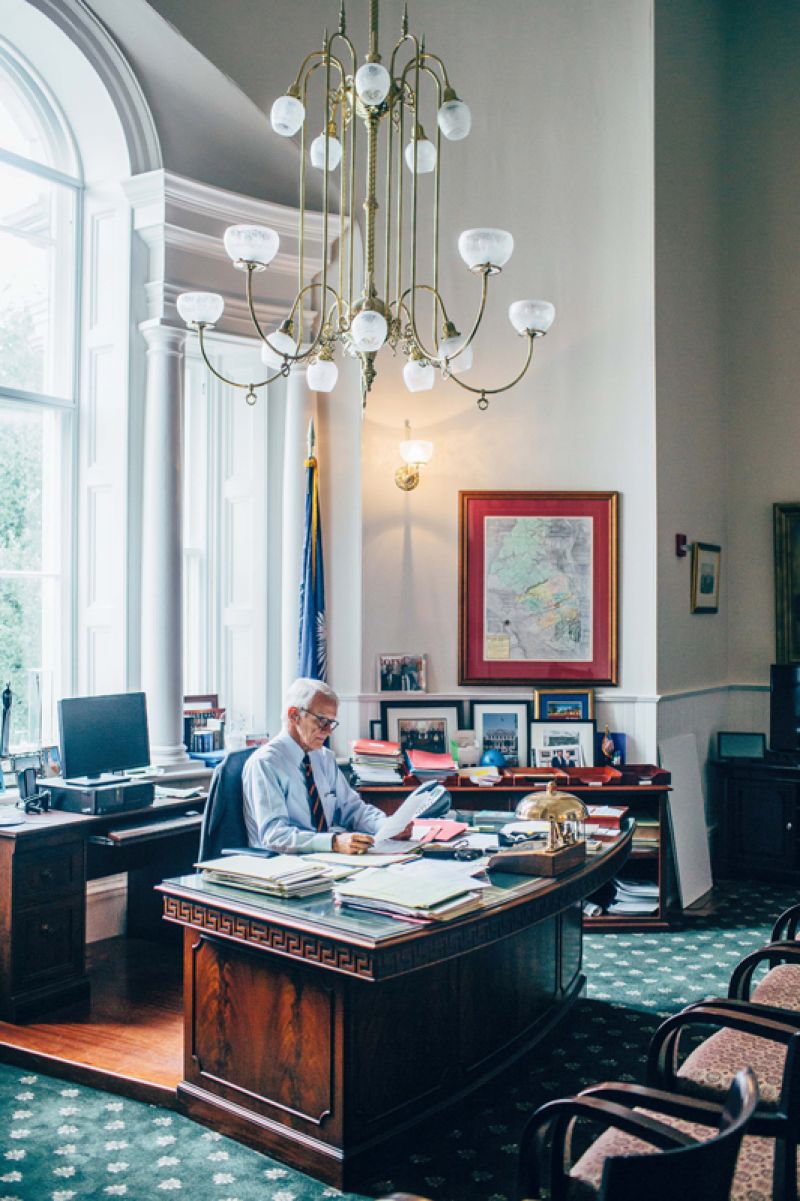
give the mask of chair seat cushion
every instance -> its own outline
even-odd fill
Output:
[[[570,1201],[586,1201],[598,1193],[605,1159],[610,1156],[653,1153],[658,1155],[658,1149],[631,1135],[615,1129],[609,1129],[602,1134],[573,1166],[570,1175]],[[765,1138],[745,1137],[740,1151],[729,1201],[771,1201],[772,1192],[774,1141]],[[709,1138],[709,1128],[692,1123],[652,1113],[652,1117],[681,1130],[700,1141]]]
[[[751,1066],[757,1076],[760,1105],[775,1109],[780,1098],[786,1052],[785,1047],[779,1043],[735,1030],[726,1028],[716,1032],[701,1043],[687,1058],[677,1072],[682,1084],[680,1091],[703,1098],[718,1100],[726,1094],[737,1071],[745,1065]]]
[[[784,964],[773,967],[754,989],[751,995],[751,1000],[761,1003],[795,1011],[800,1009],[800,964]]]

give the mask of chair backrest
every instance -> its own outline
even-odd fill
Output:
[[[708,1139],[686,1147],[638,1155],[610,1156],[605,1163],[598,1201],[680,1201],[684,1197],[702,1196],[703,1201],[728,1201],[739,1151],[747,1124],[756,1106],[758,1093],[755,1076],[750,1069],[744,1069],[736,1074],[726,1099],[718,1132]]]
[[[248,838],[243,815],[243,798],[242,776],[245,763],[256,748],[250,747],[243,750],[231,751],[215,769],[211,781],[201,829],[199,856],[201,861],[218,857],[224,848],[242,848],[248,846]]]

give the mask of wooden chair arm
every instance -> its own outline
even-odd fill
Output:
[[[548,1132],[550,1137],[546,1186],[553,1201],[564,1197],[563,1181],[569,1170],[565,1162],[566,1141],[572,1124],[576,1119],[590,1120],[605,1128],[614,1127],[662,1150],[695,1145],[697,1140],[677,1129],[644,1114],[635,1112],[625,1105],[583,1094],[549,1102],[540,1107],[525,1126],[520,1141],[517,1198],[535,1198],[540,1195],[541,1185],[540,1161],[543,1157],[544,1143]]]
[[[721,998],[698,1002],[665,1020],[654,1033],[648,1051],[646,1070],[646,1084],[652,1088],[676,1088],[680,1037],[686,1029],[693,1026],[717,1026],[736,1030],[788,1046],[798,1034],[798,1026],[776,1019],[775,1014],[783,1015],[783,1011],[764,1006],[755,1006],[751,1003]]]
[[[772,930],[771,941],[775,942],[786,940],[792,940],[796,938],[800,921],[800,903],[796,903],[785,910],[777,919]]]
[[[728,993],[729,998],[749,1000],[752,978],[757,967],[763,962],[767,962],[771,968],[781,963],[800,962],[800,941],[772,941],[744,957],[736,966],[731,976]]]
[[[708,1101],[642,1085],[613,1082],[604,1082],[581,1091],[581,1095],[638,1106],[673,1117],[712,1126],[718,1126],[724,1109],[723,1105]]]

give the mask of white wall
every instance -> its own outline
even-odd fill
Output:
[[[728,578],[731,588],[729,633],[731,676],[744,682],[765,683],[775,653],[772,531],[772,502],[800,501],[798,380],[800,376],[800,340],[797,326],[800,295],[800,10],[792,0],[775,0],[767,5],[735,0],[730,6],[728,51],[730,72],[726,111],[726,238],[723,281],[726,304],[724,316],[730,355],[726,404],[729,413],[728,524]]]
[[[726,524],[725,470],[726,458],[726,413],[724,379],[724,335],[721,312],[720,267],[723,242],[723,209],[720,203],[724,47],[721,9],[718,0],[667,0],[656,5],[655,42],[656,74],[655,140],[656,184],[656,382],[658,470],[658,685],[660,694],[727,681],[727,615],[732,585]],[[723,572],[719,614],[690,613],[691,556],[675,557],[675,534],[679,532],[694,540],[723,546]]]
[[[410,649],[430,653],[430,690],[450,694],[457,689],[458,489],[618,489],[621,493],[621,685],[628,692],[649,693],[655,688],[655,569],[654,565],[655,475],[652,302],[653,175],[652,153],[652,37],[650,4],[617,0],[613,4],[516,0],[492,12],[478,0],[463,0],[456,25],[443,10],[424,13],[428,47],[445,46],[455,85],[475,115],[470,141],[445,146],[447,236],[443,240],[443,284],[460,328],[464,329],[475,304],[475,283],[456,258],[456,232],[481,223],[511,229],[517,242],[511,264],[493,282],[485,336],[477,342],[475,383],[508,380],[525,351],[505,318],[509,302],[523,295],[546,296],[558,307],[554,328],[537,346],[534,364],[524,381],[482,413],[451,383],[438,383],[433,392],[412,397],[385,362],[367,407],[363,436],[365,592],[364,687],[373,689],[377,652]],[[434,441],[434,457],[417,491],[404,495],[393,481],[405,416],[416,435]],[[502,91],[494,70],[484,70],[486,47],[502,70]]]

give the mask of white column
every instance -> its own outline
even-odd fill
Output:
[[[305,367],[294,367],[288,377],[284,440],[284,468],[282,542],[282,654],[281,673],[283,694],[296,676],[297,666],[299,618],[299,593],[302,569],[302,551],[305,505],[305,460],[307,456],[307,436],[309,420],[315,416],[316,395],[307,389]]]
[[[157,323],[144,322],[140,327],[147,344],[143,492],[141,639],[142,687],[146,690],[152,763],[163,765],[186,763],[188,757],[183,743],[182,608],[182,408],[183,357],[186,332]]]

